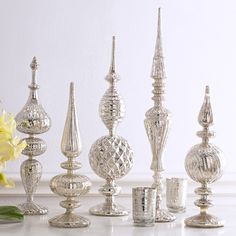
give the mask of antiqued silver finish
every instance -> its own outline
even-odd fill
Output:
[[[22,153],[27,156],[28,156],[28,160],[24,161],[21,166],[21,177],[27,197],[26,203],[20,204],[19,207],[26,215],[42,215],[48,212],[47,208],[40,206],[33,201],[33,196],[36,190],[42,174],[42,166],[38,160],[32,159],[36,156],[42,155],[46,151],[47,147],[45,141],[39,138],[36,138],[35,135],[41,134],[49,130],[51,126],[51,119],[45,111],[39,101],[38,96],[38,92],[39,86],[37,83],[37,79],[36,75],[38,67],[36,57],[34,57],[30,65],[32,72],[32,81],[29,86],[30,94],[27,102],[21,111],[16,115],[17,130],[21,132],[29,135],[29,137],[24,139],[27,143],[26,147]]]
[[[154,226],[155,222],[156,204],[156,188],[146,187],[137,187],[132,189],[132,193],[133,211],[133,215],[134,225],[137,226],[145,226],[143,227],[150,226]]]
[[[207,186],[220,178],[223,172],[224,160],[222,151],[218,147],[213,144],[209,143],[209,138],[214,137],[214,132],[209,130],[209,126],[213,124],[213,117],[208,86],[206,86],[205,92],[205,96],[204,101],[199,114],[198,119],[199,124],[203,127],[202,131],[197,132],[197,136],[202,137],[202,142],[192,147],[188,153],[185,160],[185,167],[186,171],[190,177],[192,179],[196,182],[200,183],[202,187],[198,187],[195,191],[196,194],[200,195],[200,199],[197,200],[193,203],[200,208],[200,213],[185,220],[185,224],[190,227],[211,228],[221,227],[225,225],[222,220],[215,216],[208,213],[208,208],[213,205],[212,201],[207,196],[212,194],[211,189]]]
[[[169,211],[175,213],[180,213],[185,212],[186,208],[186,204],[187,186],[187,179],[181,178],[167,178],[166,181],[166,205]]]
[[[106,183],[98,191],[105,196],[105,202],[89,209],[91,214],[105,216],[118,216],[127,215],[128,211],[114,201],[114,196],[118,195],[121,189],[120,187],[116,185],[115,180],[120,178],[127,174],[133,164],[133,151],[126,140],[116,134],[116,129],[119,123],[122,119],[124,117],[125,109],[123,101],[117,90],[117,81],[120,79],[115,70],[115,37],[113,37],[112,57],[110,70],[106,78],[110,85],[101,100],[99,108],[100,117],[109,131],[109,135],[104,136],[98,139],[92,146],[89,153],[89,161],[92,169],[97,175],[106,180]]]
[[[88,219],[78,215],[73,212],[75,208],[79,207],[80,205],[79,197],[86,194],[90,190],[91,184],[90,180],[85,176],[84,176],[74,172],[78,169],[81,168],[81,164],[75,160],[77,156],[79,156],[82,148],[78,122],[77,111],[75,101],[74,83],[70,83],[70,93],[68,109],[63,135],[61,143],[61,150],[64,155],[69,159],[61,164],[62,168],[67,170],[67,173],[58,175],[52,178],[50,182],[50,187],[53,192],[58,195],[67,199],[60,202],[60,206],[66,209],[66,213],[56,216],[49,220],[49,223],[51,226],[65,228],[76,228],[85,227],[89,226],[90,222]]]
[[[153,94],[154,106],[146,112],[146,118],[144,122],[146,130],[147,135],[151,146],[153,159],[152,157],[151,170],[155,171],[153,177],[154,178],[154,182],[152,186],[157,189],[156,215],[156,222],[169,222],[175,220],[175,216],[165,209],[162,209],[161,203],[162,201],[162,194],[163,188],[161,171],[162,173],[164,170],[162,160],[163,152],[167,138],[170,122],[170,113],[167,109],[163,107],[164,91],[164,79],[166,78],[165,74],[163,54],[162,50],[161,33],[161,20],[160,9],[159,7],[158,16],[158,23],[157,38],[154,57],[153,60],[151,76],[154,80],[153,87]]]

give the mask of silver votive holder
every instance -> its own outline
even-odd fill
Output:
[[[137,226],[144,226],[142,227],[154,226],[155,222],[156,201],[156,188],[148,187],[137,187],[132,189],[133,212],[133,217],[134,225]]]
[[[187,186],[187,179],[183,178],[167,178],[166,181],[166,204],[169,211],[175,213],[180,213],[185,212],[186,208],[186,204]]]

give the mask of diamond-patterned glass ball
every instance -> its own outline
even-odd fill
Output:
[[[191,178],[195,181],[201,183],[212,183],[221,177],[223,170],[224,163],[223,154],[221,150],[219,148],[212,144],[207,144],[207,146],[203,144],[198,144],[194,146],[193,146],[188,153],[185,160],[185,167],[186,171]]]
[[[97,140],[92,146],[90,150],[89,157],[90,166],[97,175],[103,178],[112,180],[120,178],[127,174],[131,168],[133,164],[133,152],[128,143],[124,138],[117,136],[111,136],[107,135],[109,136],[104,136]]]

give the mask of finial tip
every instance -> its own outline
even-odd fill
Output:
[[[113,36],[112,39],[112,56],[111,60],[110,73],[115,73],[115,36]]]
[[[74,87],[75,89],[74,82],[70,82],[70,92],[71,96],[74,96],[74,89],[75,91]]]
[[[31,69],[33,70],[37,70],[39,65],[38,66],[37,58],[34,56],[30,65]]]
[[[205,88],[205,94],[208,95],[210,94],[210,88],[208,84]]]

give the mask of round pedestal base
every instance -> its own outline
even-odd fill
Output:
[[[208,214],[200,214],[188,218],[184,221],[186,226],[190,227],[207,228],[214,228],[223,227],[224,225],[223,221],[218,218],[218,217]]]
[[[19,204],[18,206],[20,210],[25,214],[23,215],[44,215],[48,213],[48,209],[37,204],[33,202],[27,202],[25,203]]]
[[[129,212],[122,206],[118,204],[114,203],[110,205],[106,204],[107,203],[104,203],[100,204],[91,208],[90,208],[89,212],[93,215],[102,216],[125,216],[129,214]]]
[[[61,215],[59,215],[50,219],[49,219],[48,223],[49,221],[50,226],[62,228],[79,228],[86,227],[90,225],[90,221],[86,218],[80,216],[72,213],[65,213]]]
[[[171,222],[175,220],[177,218],[167,210],[160,209],[162,210],[158,210],[157,209],[156,214],[155,222]]]

